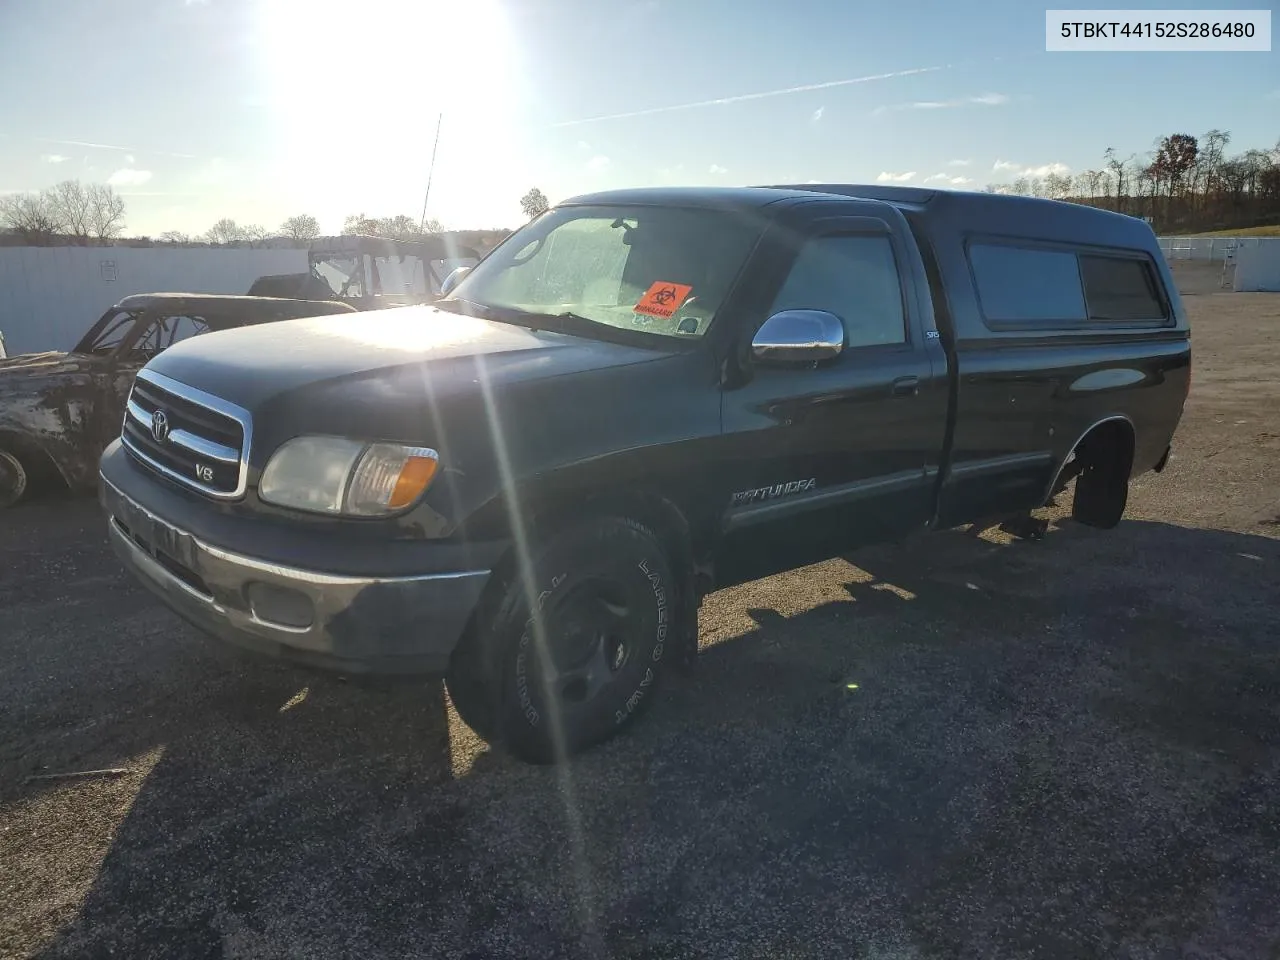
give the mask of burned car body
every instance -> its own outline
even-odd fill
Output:
[[[119,434],[125,402],[138,369],[172,344],[202,333],[279,320],[356,311],[344,303],[239,296],[157,293],[128,296],[109,308],[70,352],[46,352],[0,358],[0,508],[12,505],[42,485],[61,482],[74,492],[87,492],[95,486],[97,461],[106,445]]]
[[[431,302],[443,296],[442,287],[449,274],[458,267],[475,265],[480,259],[480,253],[443,235],[430,235],[408,240],[358,235],[315,238],[309,245],[310,273],[261,276],[255,281],[248,291],[250,295],[342,301],[361,311],[396,307]]]

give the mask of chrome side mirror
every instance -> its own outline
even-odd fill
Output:
[[[445,279],[441,285],[441,296],[444,297],[449,295],[458,285],[465,276],[469,273],[472,268],[465,266],[461,266],[454,269]]]
[[[844,349],[845,337],[843,324],[839,317],[828,311],[797,309],[781,311],[769,317],[756,332],[752,341],[752,352],[755,359],[763,363],[801,363],[822,361],[838,356]]]

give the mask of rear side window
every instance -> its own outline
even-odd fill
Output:
[[[1139,259],[1083,255],[1079,259],[1090,321],[1149,321],[1166,319],[1167,313],[1149,264]]]
[[[1064,321],[1070,323],[1083,322],[1087,316],[1077,256],[1070,252],[1032,249],[990,244],[973,244],[968,251],[983,315],[989,322],[1006,323]]]
[[[1089,322],[1149,322],[1166,320],[1169,314],[1150,263],[1138,258],[1005,245],[976,243],[969,246],[969,258],[982,311],[987,322],[1033,326],[1074,325]]]
[[[793,309],[811,309],[831,312],[840,318],[844,326],[848,347],[904,343],[906,339],[902,291],[891,241],[881,236],[829,235],[815,237],[805,242],[773,304],[771,312]]]

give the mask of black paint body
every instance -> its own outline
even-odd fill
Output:
[[[730,211],[759,227],[759,241],[708,332],[698,340],[593,340],[416,307],[359,316],[304,319],[205,336],[165,351],[148,368],[238,405],[254,416],[247,491],[239,500],[215,501],[158,478],[113,446],[102,463],[103,476],[139,503],[156,505],[169,520],[228,550],[336,574],[407,575],[494,565],[512,543],[515,527],[577,510],[591,497],[643,494],[661,498],[684,514],[698,559],[719,585],[820,559],[857,545],[1037,507],[1047,500],[1059,468],[1090,427],[1115,417],[1130,423],[1136,439],[1133,474],[1161,464],[1181,415],[1190,377],[1189,325],[1154,235],[1140,220],[1069,204],[985,195],[868,187],[808,186],[730,190],[638,190],[592,195],[568,203],[701,206]],[[752,360],[750,341],[805,238],[837,230],[890,236],[902,281],[908,335],[906,344],[851,348],[824,364],[793,368],[763,367]],[[1157,325],[1096,324],[1043,333],[993,327],[983,320],[964,246],[974,235],[1019,238],[1119,251],[1146,258],[1163,285],[1170,319]],[[426,444],[438,451],[443,471],[420,503],[391,520],[351,520],[308,515],[264,504],[255,493],[261,470],[280,443],[306,433]],[[812,487],[770,498],[734,499],[736,493],[813,479]]]

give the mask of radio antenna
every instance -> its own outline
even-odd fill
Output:
[[[437,128],[434,141],[423,204],[423,209],[420,224],[420,231],[425,231],[425,222],[426,218],[428,201],[436,157],[443,114],[441,112],[438,116]]]

